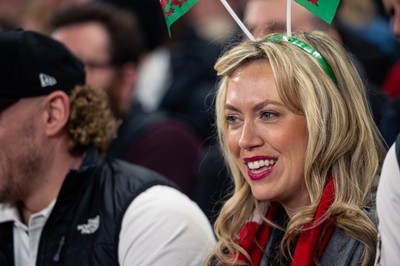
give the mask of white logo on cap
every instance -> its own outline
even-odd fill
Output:
[[[41,86],[42,87],[52,86],[56,84],[57,84],[57,82],[55,78],[51,76],[46,74],[40,73],[39,78],[40,78]]]

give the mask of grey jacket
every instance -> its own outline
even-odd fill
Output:
[[[363,258],[364,246],[362,243],[351,237],[346,235],[342,229],[336,228],[333,233],[329,242],[321,258],[321,266],[350,266],[361,265],[362,260]]]
[[[364,245],[357,240],[345,234],[343,230],[339,228],[335,228],[328,244],[325,249],[322,255],[320,263],[321,266],[353,266],[360,265],[363,259]],[[375,209],[365,209],[364,211],[371,220],[376,226],[377,222]],[[270,262],[268,260],[268,256],[264,255],[260,265],[263,266],[270,265]],[[268,240],[265,250],[269,250],[273,237]],[[272,230],[272,234],[276,233],[276,230]],[[373,265],[373,262],[370,264]]]

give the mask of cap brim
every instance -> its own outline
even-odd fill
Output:
[[[17,101],[19,100],[15,98],[6,97],[2,96],[0,96],[0,107],[3,108],[8,106],[16,102]]]

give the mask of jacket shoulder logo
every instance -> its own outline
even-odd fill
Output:
[[[98,214],[95,218],[89,219],[88,218],[88,222],[85,224],[79,225],[77,226],[77,230],[83,235],[87,234],[91,234],[95,233],[98,229],[100,224],[100,217]]]
[[[42,73],[40,73],[39,76],[40,81],[42,89],[43,88],[48,86],[52,86],[56,84],[57,84],[57,83],[56,79],[52,76]]]

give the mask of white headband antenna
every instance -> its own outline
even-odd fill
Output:
[[[286,13],[287,19],[287,37],[291,37],[292,36],[291,21],[291,1],[293,0],[287,0],[287,15]]]
[[[251,41],[255,41],[256,40],[254,37],[245,26],[243,23],[235,13],[226,0],[220,0],[222,4],[223,4],[226,9],[230,14],[235,21],[242,30]]]

